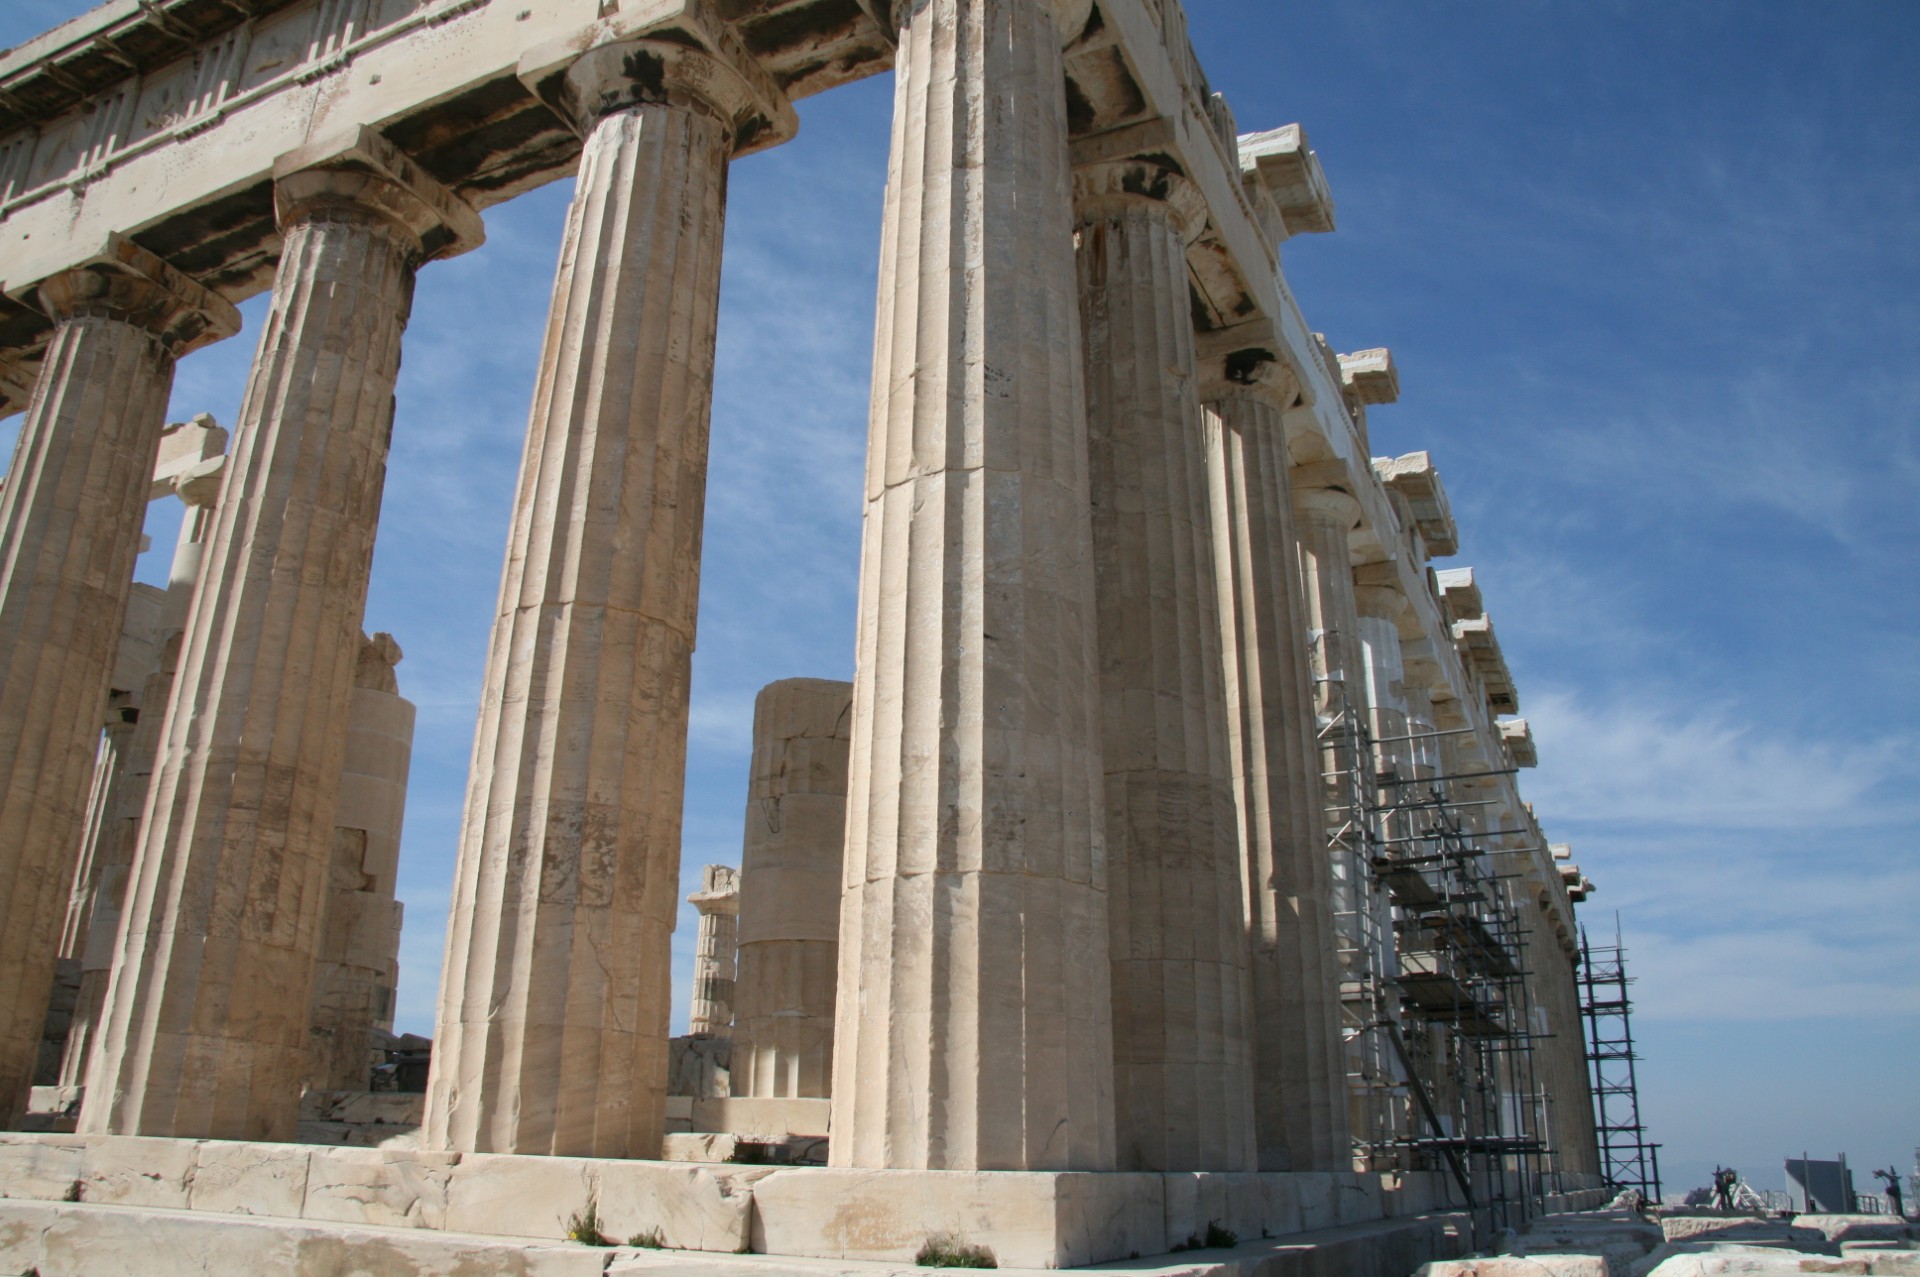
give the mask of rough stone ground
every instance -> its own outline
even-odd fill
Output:
[[[1834,1273],[1920,1277],[1920,1226],[1886,1216],[1801,1215],[1788,1220],[1741,1212],[1685,1211],[1648,1219],[1623,1210],[1543,1217],[1507,1244],[1503,1255],[1432,1263],[1422,1267],[1416,1277],[1719,1277],[1724,1274]]]

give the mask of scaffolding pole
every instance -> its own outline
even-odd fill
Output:
[[[1603,1178],[1614,1191],[1637,1189],[1650,1203],[1661,1200],[1661,1181],[1658,1162],[1659,1144],[1649,1142],[1640,1113],[1637,1089],[1637,1055],[1632,1032],[1630,987],[1635,981],[1628,974],[1617,914],[1616,935],[1612,946],[1593,946],[1584,925],[1581,929],[1580,986],[1587,1041],[1587,1059],[1592,1071],[1597,1139]]]

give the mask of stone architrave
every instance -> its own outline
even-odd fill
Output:
[[[89,264],[20,290],[55,321],[0,501],[0,794],[0,1118],[23,1105],[38,1052],[107,701],[176,360],[180,355],[238,330],[234,308],[136,245],[116,235]]]
[[[310,1059],[311,986],[327,897],[356,663],[394,409],[393,393],[416,270],[424,261],[477,245],[483,235],[478,215],[369,130],[287,155],[275,181],[284,244],[267,321],[232,441],[228,477],[201,565],[127,896],[100,1044],[89,1068],[82,1132],[243,1139],[291,1139]]]
[[[753,760],[745,815],[734,1045],[731,1060],[733,1095],[763,1098],[825,1098],[830,1095],[853,688],[848,682],[792,678],[766,686],[755,701]]]
[[[1296,377],[1269,349],[1233,347],[1203,365],[1203,389],[1233,769],[1236,783],[1252,977],[1255,1133],[1261,1171],[1331,1171],[1351,1168],[1331,889],[1309,673],[1307,634],[1282,415],[1297,395]]]
[[[617,15],[604,28],[615,44],[528,54],[522,75],[585,133],[584,153],[562,248],[488,661],[455,880],[424,1137],[429,1147],[478,1152],[653,1158],[659,1155],[665,1123],[672,931],[676,920],[691,654],[694,647],[727,169],[735,153],[792,135],[792,107],[722,25],[706,26],[692,3],[665,27],[624,34]]]
[[[738,927],[741,891],[739,871],[727,865],[708,865],[703,871],[702,889],[686,897],[699,913],[689,1031],[694,1036],[731,1038],[733,1029]]]
[[[1112,1169],[1114,1162],[1107,902],[1090,514],[1062,41],[1083,29],[1087,0],[914,0],[894,8],[901,25],[881,263],[863,543],[836,1019],[831,1158],[836,1166],[967,1170]]]
[[[1185,246],[1206,224],[1205,198],[1182,175],[1154,162],[1124,161],[1085,166],[1075,171],[1079,277],[1085,347],[1108,859],[1117,1156],[1120,1170],[1255,1170],[1248,958],[1223,679],[1217,587]]]
[[[137,634],[130,608],[119,661],[125,667],[132,655],[135,669],[115,672],[139,687],[122,713],[124,738],[115,750],[111,776],[101,776],[98,827],[90,828],[85,871],[76,875],[69,911],[70,951],[79,964],[79,984],[60,1066],[59,1086],[83,1087],[89,1055],[102,1017],[129,874],[147,794],[158,753],[185,626],[214,505],[223,484],[225,457],[211,456],[165,481],[185,506],[167,584],[150,619],[149,633]],[[226,434],[205,417],[182,428],[215,431],[222,447]]]
[[[416,714],[414,705],[400,695],[395,668],[404,654],[389,633],[362,636],[356,663],[329,874],[328,897],[313,979],[311,1089],[360,1091],[371,1089],[371,1030],[392,1028],[403,907],[396,897],[398,863]]]

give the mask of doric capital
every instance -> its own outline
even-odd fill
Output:
[[[1255,201],[1270,208],[1275,217],[1265,228],[1276,245],[1297,234],[1330,232],[1336,228],[1334,204],[1322,168],[1299,123],[1266,132],[1243,135],[1237,141],[1244,184],[1262,198]]]
[[[791,102],[709,0],[644,0],[598,22],[585,46],[573,39],[530,51],[521,59],[518,75],[524,84],[584,135],[602,118],[642,105],[673,105],[709,112],[727,123],[735,157],[790,140],[799,124]]]
[[[703,868],[702,889],[688,896],[687,902],[695,906],[702,916],[717,915],[737,915],[739,900],[739,871],[730,866],[710,865]]]
[[[1394,622],[1408,606],[1408,600],[1398,589],[1382,585],[1356,584],[1354,591],[1357,612],[1360,616]]]
[[[1294,509],[1298,520],[1319,522],[1348,532],[1359,525],[1363,508],[1352,495],[1339,489],[1322,487],[1304,488],[1296,487],[1293,496]]]
[[[128,239],[116,233],[90,258],[14,294],[35,301],[42,311],[57,322],[86,317],[110,318],[148,330],[158,336],[175,357],[232,335],[240,328],[240,315],[232,305]]]
[[[1303,399],[1303,381],[1287,350],[1268,321],[1261,320],[1196,335],[1196,364],[1203,401],[1215,402],[1236,394],[1248,394],[1260,397],[1284,413]]]
[[[1040,0],[1051,11],[1063,46],[1070,44],[1077,39],[1085,28],[1093,6],[1093,0]],[[877,0],[879,4],[891,6],[893,31],[900,32],[915,14],[930,7],[933,0]],[[864,4],[874,0],[863,0]]]
[[[1073,191],[1076,216],[1083,223],[1124,209],[1148,207],[1166,211],[1181,239],[1189,244],[1205,230],[1208,216],[1207,202],[1199,187],[1173,166],[1162,160],[1135,158],[1080,165],[1073,170]]]
[[[412,238],[420,261],[456,256],[484,243],[484,227],[479,214],[467,202],[424,172],[377,131],[360,125],[350,131],[301,148],[280,158],[274,169],[277,218],[283,231],[301,222],[316,220],[371,220],[386,224]]]

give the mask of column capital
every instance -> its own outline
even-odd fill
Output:
[[[1265,401],[1282,413],[1305,401],[1306,387],[1286,348],[1268,321],[1261,320],[1196,335],[1196,367],[1203,401],[1211,402],[1245,394]]]
[[[1072,44],[1084,30],[1091,15],[1094,0],[1041,0],[1042,5],[1051,11],[1063,47]],[[896,34],[914,13],[929,7],[930,0],[877,0],[879,6],[890,9],[893,29]],[[876,0],[862,0],[862,4],[873,4]]]
[[[1294,491],[1294,509],[1298,518],[1314,520],[1343,527],[1347,532],[1358,526],[1362,513],[1362,507],[1352,495],[1339,489],[1319,487],[1307,488],[1296,487]]]
[[[574,39],[533,49],[522,57],[517,74],[523,83],[584,136],[603,118],[644,104],[673,105],[705,110],[723,119],[732,134],[732,154],[736,157],[786,142],[798,132],[798,119],[789,98],[708,0],[648,0],[605,18],[593,28],[585,49]]]
[[[242,324],[236,307],[124,236],[113,232],[95,252],[71,267],[27,286],[8,285],[8,291],[59,322],[85,317],[112,318],[154,333],[175,358],[235,334]]]
[[[1382,585],[1356,584],[1354,591],[1357,612],[1360,616],[1394,622],[1408,606],[1408,600],[1398,589]]]
[[[283,232],[304,221],[366,219],[381,221],[407,234],[416,244],[421,261],[455,256],[481,246],[485,237],[483,221],[472,205],[424,172],[386,138],[370,127],[359,126],[283,155],[274,166],[276,216]]]
[[[1146,207],[1166,210],[1183,242],[1190,243],[1206,229],[1208,210],[1205,195],[1183,172],[1164,160],[1134,157],[1078,165],[1073,171],[1073,196],[1076,219],[1081,223],[1127,209]]]
[[[686,898],[703,916],[720,915],[737,915],[739,908],[739,872],[728,865],[709,865],[704,868],[702,889],[691,894]]]

